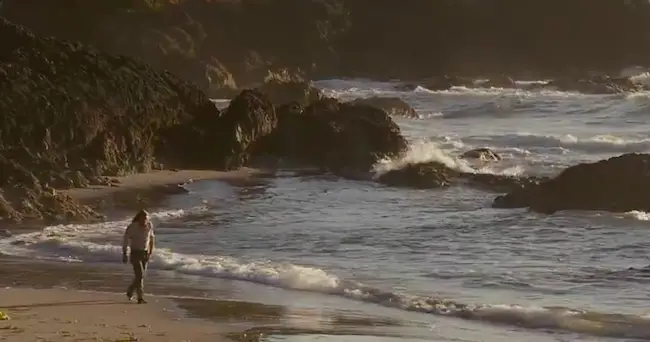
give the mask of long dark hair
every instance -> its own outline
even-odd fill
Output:
[[[147,218],[149,214],[148,213],[146,210],[142,209],[141,210],[137,212],[137,213],[132,220],[132,223],[135,223],[140,221],[141,219],[146,218]]]

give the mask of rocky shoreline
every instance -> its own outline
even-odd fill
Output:
[[[163,169],[188,169],[228,171],[245,167],[255,158],[270,157],[315,167],[324,172],[355,179],[372,179],[373,166],[383,159],[398,159],[407,152],[408,144],[391,115],[413,117],[415,112],[399,99],[372,98],[347,102],[325,97],[306,82],[271,80],[258,87],[240,91],[225,109],[219,110],[199,88],[165,71],[159,71],[137,60],[104,52],[80,43],[38,36],[26,28],[1,18],[0,23],[0,93],[0,138],[0,217],[12,221],[43,220],[53,222],[101,220],[102,215],[59,190],[101,185],[110,187],[112,177]],[[545,213],[563,209],[627,210],[648,208],[644,201],[626,200],[631,196],[618,192],[622,199],[606,200],[601,195],[587,199],[571,192],[588,186],[565,176],[577,172],[576,180],[589,179],[592,172],[602,172],[598,167],[574,166],[552,180],[533,177],[517,177],[459,172],[434,161],[392,170],[373,179],[386,185],[422,188],[436,188],[454,184],[463,184],[508,194],[495,200],[495,207],[528,207]],[[631,190],[645,182],[645,174],[628,171],[632,167],[644,168],[645,156],[626,156],[598,163],[611,175],[630,174],[637,183],[628,178],[621,188]],[[463,157],[498,162],[499,156],[487,149],[467,152]],[[562,184],[564,202],[553,204],[559,188],[556,184]],[[600,183],[618,184],[617,178],[598,179]]]

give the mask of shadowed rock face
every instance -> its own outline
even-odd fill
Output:
[[[633,210],[650,211],[650,181],[650,154],[625,154],[595,163],[584,163],[569,167],[557,176],[536,186],[515,190],[494,200],[493,206],[499,208],[516,208],[527,207],[538,212],[551,213],[560,210],[602,210],[614,212],[624,212]]]
[[[3,193],[3,216],[14,218],[39,218],[54,219],[89,218],[89,210],[80,206],[75,207],[72,201],[47,189],[54,188],[82,187],[98,182],[99,176],[124,174],[151,170],[159,162],[168,162],[171,166],[179,162],[209,166],[223,163],[231,155],[219,154],[201,154],[187,155],[186,151],[201,149],[214,142],[212,133],[204,137],[212,140],[203,140],[199,137],[167,134],[171,126],[196,126],[203,117],[219,118],[219,112],[203,93],[193,86],[168,73],[154,71],[151,67],[125,57],[109,55],[78,43],[39,38],[24,28],[0,19],[0,132],[0,156],[4,158],[0,187]]]
[[[331,171],[348,170],[369,171],[374,164],[382,158],[397,156],[406,149],[407,143],[396,123],[382,110],[371,106],[342,103],[332,98],[324,98],[304,108],[297,103],[288,104],[278,109],[278,129],[269,141],[265,142],[265,152],[299,162],[321,167]]]

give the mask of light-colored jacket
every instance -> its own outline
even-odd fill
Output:
[[[154,232],[153,225],[150,220],[146,222],[146,227],[142,227],[139,223],[133,222],[127,227],[124,233],[122,247],[123,253],[127,253],[127,247],[131,247],[131,251],[136,250],[145,250],[149,252],[153,251],[155,237]]]

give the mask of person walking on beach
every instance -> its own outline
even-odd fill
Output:
[[[153,226],[149,218],[148,212],[144,210],[140,210],[135,216],[124,232],[122,249],[123,251],[122,261],[126,264],[130,259],[134,272],[134,277],[133,281],[128,288],[126,294],[130,301],[135,291],[138,297],[138,304],[147,303],[144,299],[144,276],[148,262],[154,248],[154,235]],[[130,258],[127,258],[127,250],[130,246]]]

